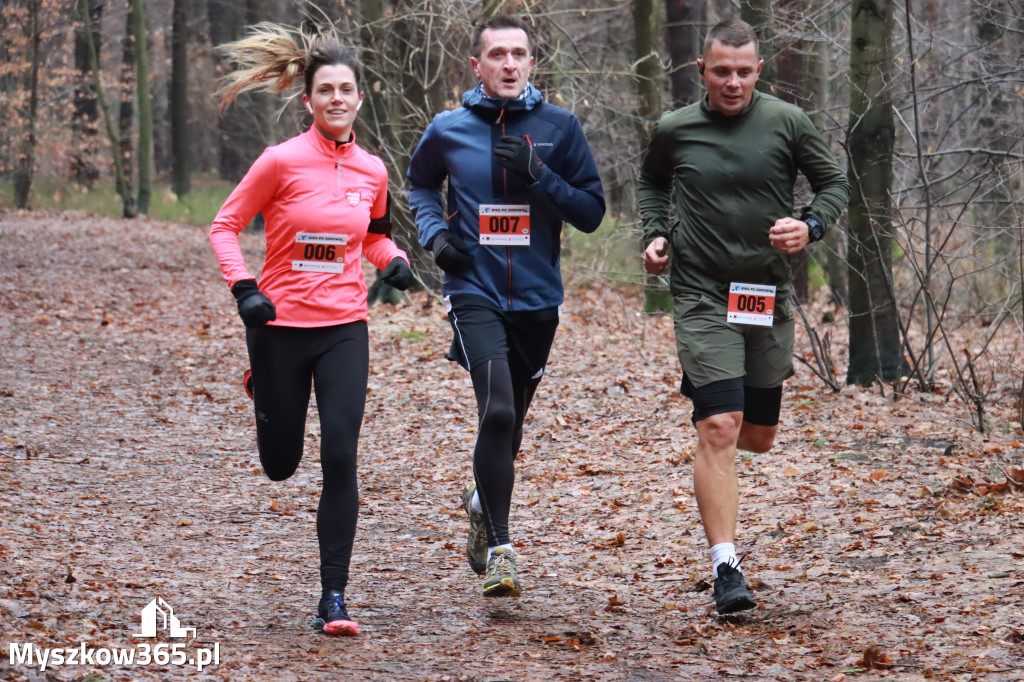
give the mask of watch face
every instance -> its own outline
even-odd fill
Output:
[[[819,241],[823,236],[823,227],[819,220],[813,217],[808,217],[805,221],[808,226],[808,233],[811,241]]]

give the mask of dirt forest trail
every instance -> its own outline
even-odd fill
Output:
[[[740,553],[760,607],[748,615],[722,618],[711,612],[708,558],[691,486],[693,438],[688,403],[679,395],[670,319],[639,316],[640,299],[569,273],[570,288],[547,373],[533,406],[519,463],[511,524],[525,590],[518,600],[485,600],[464,556],[466,522],[459,495],[470,474],[476,410],[467,376],[443,357],[451,336],[441,305],[420,291],[401,304],[370,309],[371,376],[360,446],[360,514],[347,601],[362,630],[356,638],[325,638],[308,629],[319,588],[314,520],[320,481],[315,408],[310,408],[305,459],[293,479],[273,484],[259,470],[250,404],[238,383],[246,361],[242,328],[202,228],[147,221],[122,221],[69,213],[5,212],[0,221],[0,680],[349,680],[826,680],[857,679],[1024,680],[1024,438],[1012,412],[992,412],[993,435],[974,434],[962,405],[939,394],[904,396],[850,387],[835,395],[802,366],[785,389],[780,439],[770,454],[740,456]],[[219,662],[199,672],[191,665],[32,665],[14,660],[11,647],[129,649],[139,646],[140,611],[157,596],[167,601],[182,624],[197,629],[184,651],[218,647]],[[246,258],[259,264],[261,238],[243,234]]]

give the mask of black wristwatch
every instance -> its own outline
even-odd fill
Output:
[[[802,215],[801,220],[806,223],[808,227],[809,243],[820,241],[824,235],[824,226],[818,218],[810,213]]]

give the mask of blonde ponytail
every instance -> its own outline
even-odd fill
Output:
[[[244,92],[260,90],[277,93],[291,89],[295,79],[303,76],[308,54],[314,39],[298,29],[267,22],[262,22],[252,27],[247,36],[237,41],[221,45],[217,49],[236,68],[222,79],[217,94],[220,98],[220,107],[222,111],[232,104],[237,97]]]

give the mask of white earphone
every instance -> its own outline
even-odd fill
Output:
[[[361,108],[363,101],[364,100],[359,100],[356,107],[357,111]]]
[[[312,108],[309,102],[306,102],[305,105],[306,108],[309,113],[312,114],[313,112]]]

